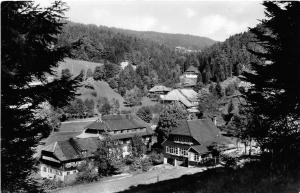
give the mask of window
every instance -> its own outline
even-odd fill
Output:
[[[188,151],[186,150],[184,150],[183,153],[184,156],[188,156]]]
[[[170,147],[166,146],[166,153],[174,154],[175,155],[179,155],[180,148],[174,147]]]
[[[166,153],[170,153],[170,149],[167,145],[166,148]]]
[[[52,169],[49,169],[49,173],[52,173]]]
[[[175,153],[175,147],[170,147],[170,153],[173,154]]]
[[[196,152],[194,155],[194,159],[195,161],[199,161],[199,156]]]
[[[47,167],[43,167],[43,171],[46,172],[47,172]]]
[[[70,175],[70,172],[67,172],[67,175]]]

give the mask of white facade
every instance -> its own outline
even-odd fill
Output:
[[[187,73],[183,75],[183,78],[186,78],[197,79],[198,75],[193,73]]]
[[[56,168],[54,168],[48,165],[42,164],[40,164],[40,174],[42,178],[52,179],[64,181],[65,177],[78,172],[77,170],[63,171],[60,170]]]

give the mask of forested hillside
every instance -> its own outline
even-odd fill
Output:
[[[222,81],[234,75],[236,76],[240,75],[243,70],[250,68],[250,63],[258,60],[257,57],[250,53],[248,50],[254,50],[258,49],[253,42],[255,40],[253,35],[249,32],[244,32],[230,37],[221,43],[217,43],[210,47],[204,50],[197,55],[199,63],[199,68],[202,73],[202,82],[207,83],[210,81]]]
[[[115,75],[104,80],[111,83],[112,87],[117,89],[120,94],[124,95],[127,91],[133,89],[135,85],[142,90],[148,89],[158,83],[173,87],[179,80],[179,76],[191,65],[198,67],[202,76],[199,77],[199,85],[203,84],[207,84],[211,81],[222,81],[229,77],[240,74],[243,69],[248,68],[250,63],[257,60],[247,49],[253,47],[251,43],[253,36],[248,32],[243,33],[232,36],[223,42],[216,43],[209,47],[204,48],[201,52],[193,53],[178,53],[171,47],[178,43],[182,45],[192,41],[196,37],[192,36],[172,34],[165,34],[153,32],[139,32],[114,28],[92,25],[87,25],[69,22],[64,27],[63,33],[59,37],[59,45],[68,45],[75,41],[81,42],[80,47],[73,51],[73,58],[95,62],[116,64],[118,67],[121,61],[128,60],[132,65],[136,65],[136,70],[133,70],[130,65],[124,69],[119,70]],[[205,43],[201,44],[199,40],[199,47],[203,47]],[[192,43],[198,44],[197,40]],[[191,48],[194,45],[189,44]]]
[[[115,28],[111,28],[112,30],[116,30],[117,32],[124,33],[130,35],[134,35],[142,39],[145,39],[169,46],[172,49],[178,46],[184,47],[188,49],[195,50],[201,50],[214,44],[216,41],[206,37],[202,37],[193,35],[183,34],[176,34],[164,33],[149,31],[137,31],[122,29]]]

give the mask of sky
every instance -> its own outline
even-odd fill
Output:
[[[85,1],[81,0],[72,1],[66,0],[69,10],[66,15],[70,21],[88,24],[102,25],[110,27],[115,27],[143,31],[155,31],[160,32],[188,34],[207,37],[219,41],[223,41],[231,35],[245,31],[250,27],[254,27],[260,20],[264,18],[264,11],[261,1],[239,1],[235,0],[227,1],[178,1],[138,0],[124,0],[126,1],[114,0],[109,1],[103,0],[89,0]]]

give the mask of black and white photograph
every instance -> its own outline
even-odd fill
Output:
[[[300,1],[219,0],[38,0],[34,1],[1,1],[1,179],[0,192],[7,193],[300,193]]]

